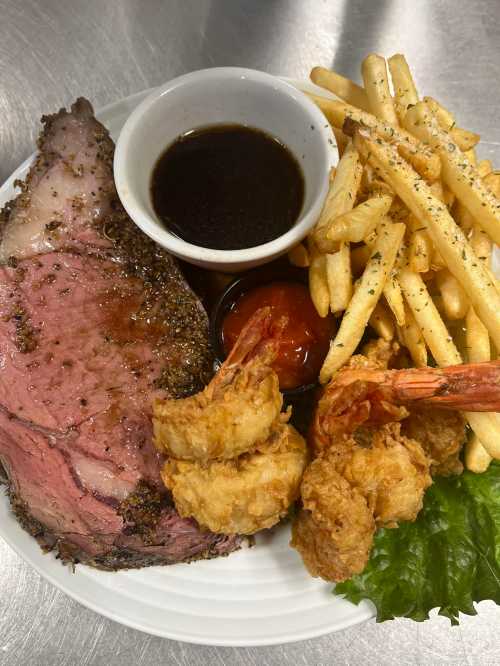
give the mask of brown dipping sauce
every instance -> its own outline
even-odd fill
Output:
[[[288,148],[275,138],[257,129],[239,125],[216,125],[186,132],[165,150],[154,168],[151,184],[151,195],[155,212],[168,230],[186,241],[199,246],[223,250],[245,249],[268,242],[287,232],[298,219],[304,200],[304,178],[299,164]]]

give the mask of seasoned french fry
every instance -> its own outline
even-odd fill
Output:
[[[309,238],[308,247],[310,260],[309,273],[309,289],[312,300],[320,317],[326,317],[330,309],[330,298],[326,268],[326,256],[319,253],[311,238]]]
[[[482,473],[487,470],[492,460],[492,458],[487,451],[475,433],[473,433],[465,445],[465,465],[467,469],[475,473]]]
[[[469,362],[476,363],[490,360],[491,354],[489,335],[487,330],[471,306],[467,312],[465,325],[466,333],[466,347]]]
[[[336,141],[340,159],[345,151],[349,142],[349,138],[339,129],[332,126],[332,130],[334,134]]]
[[[371,254],[371,248],[367,245],[362,245],[355,248],[351,251],[351,269],[354,276],[356,277],[362,274],[368,261]]]
[[[343,317],[337,334],[330,344],[330,348],[320,373],[320,381],[323,385],[331,378],[334,372],[344,364],[355,350],[360,341],[369,319],[379,299],[388,276],[394,264],[398,250],[404,235],[405,228],[403,224],[386,225],[383,233],[379,234],[372,253],[361,278],[355,288],[353,296]]]
[[[305,268],[309,266],[309,254],[307,249],[303,243],[297,243],[288,253],[288,258],[291,264],[301,268]]]
[[[320,241],[328,227],[335,218],[352,209],[361,180],[362,168],[359,162],[359,155],[357,151],[354,147],[352,141],[349,141],[348,145],[337,166],[335,177],[330,183],[330,187],[319,219],[314,233],[316,241]]]
[[[363,60],[361,68],[364,84],[364,86],[371,110],[375,116],[395,126],[399,125],[394,105],[389,88],[386,62],[384,58],[376,54],[370,54]]]
[[[473,147],[472,149],[465,151],[464,151],[467,158],[471,164],[476,165],[477,165],[477,159],[476,155],[475,150]]]
[[[490,264],[492,249],[492,242],[484,230],[479,225],[473,224],[472,233],[470,237],[470,244],[479,260],[483,261],[488,267]]]
[[[471,306],[468,311],[466,318],[466,346],[469,362],[481,362],[490,360],[491,356],[490,342],[488,332],[486,328],[482,323]],[[472,471],[478,473],[486,470],[491,461],[491,457],[482,444],[477,436],[474,434],[469,440],[466,445],[465,457],[466,467]]]
[[[367,323],[373,328],[377,335],[385,340],[389,341],[394,338],[395,330],[394,323],[390,314],[386,307],[379,302],[376,305]]]
[[[442,129],[448,132],[455,126],[455,116],[432,97],[426,96],[423,101],[436,119]]]
[[[398,154],[395,148],[387,143],[374,141],[366,130],[359,130],[356,134],[355,142],[363,150],[370,153],[370,159],[397,194],[405,203],[414,215],[426,225],[433,241],[446,263],[450,271],[457,279],[467,294],[470,302],[487,328],[495,345],[500,349],[500,295],[486,267],[478,260],[466,238],[449,213],[447,209],[432,193],[428,186]]]
[[[343,311],[347,308],[352,295],[352,281],[349,243],[342,242],[337,252],[326,255],[326,267],[330,298],[330,307],[333,313]]]
[[[439,271],[436,275],[436,283],[443,299],[443,306],[447,318],[454,320],[464,318],[469,308],[469,302],[467,296],[461,286],[453,275],[446,269]]]
[[[403,54],[396,54],[388,59],[388,65],[392,80],[394,91],[394,103],[396,112],[400,121],[402,121],[408,108],[419,101],[417,92],[408,64]]]
[[[470,131],[458,127],[454,127],[450,132],[452,139],[463,152],[467,151],[476,146],[480,139],[480,135]]]
[[[400,329],[402,334],[403,343],[407,348],[416,367],[426,367],[428,358],[426,344],[419,327],[408,304],[405,303],[405,325]]]
[[[487,175],[491,173],[493,170],[492,164],[490,160],[485,159],[480,161],[477,165],[477,170],[480,177],[484,179]],[[474,164],[474,162],[470,163]]]
[[[435,120],[429,113],[425,104],[419,103],[408,111],[405,117],[405,127],[412,130],[416,136],[422,140],[429,142],[440,155],[442,163],[442,178],[447,185],[470,212],[474,218],[496,243],[500,243],[500,202],[484,183],[475,167],[468,160],[448,134],[441,129]]]
[[[441,166],[438,155],[434,154],[430,148],[419,141],[411,134],[405,130],[387,123],[378,119],[373,115],[341,101],[331,100],[310,93],[309,97],[318,105],[332,125],[341,129],[344,127],[344,121],[348,118],[360,123],[366,127],[374,129],[380,138],[397,145],[399,151],[414,167],[420,174],[430,182],[434,181],[440,176]]]
[[[407,269],[401,269],[400,274],[400,282],[405,297],[421,330],[423,336],[436,362],[441,366],[453,365],[462,363],[461,357],[426,288],[425,284],[419,275]],[[500,415],[486,412],[480,413],[466,413],[465,415],[471,427],[485,447],[490,455],[494,457],[500,457]]]
[[[393,268],[384,286],[383,293],[396,321],[399,326],[404,326],[405,322],[405,315],[404,302],[400,286],[397,277],[397,271]]]
[[[432,254],[433,253],[432,242],[426,230],[424,229],[420,229],[413,232],[410,237],[408,256],[409,266],[415,271],[419,273],[424,273],[430,270]]]
[[[392,197],[385,196],[371,198],[360,204],[358,206],[334,219],[325,229],[324,234],[317,238],[317,243],[320,250],[324,252],[331,252],[335,250],[339,241],[360,242],[375,229],[380,220],[388,211],[392,202]]]
[[[497,198],[500,198],[500,172],[492,172],[484,176],[483,179],[487,187],[494,193]]]
[[[311,72],[310,77],[312,82],[319,86],[328,90],[341,99],[352,105],[360,108],[366,111],[370,111],[370,105],[365,90],[360,86],[351,80],[335,72],[322,67],[314,67]]]

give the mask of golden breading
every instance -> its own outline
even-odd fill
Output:
[[[349,484],[363,494],[378,526],[392,526],[401,521],[414,521],[422,507],[424,492],[432,482],[429,472],[429,461],[420,443],[400,434],[401,423],[390,423],[373,430],[369,447],[354,446],[344,455],[335,455],[335,465],[338,472],[346,479]]]
[[[259,442],[266,441],[277,426],[289,418],[280,414],[283,402],[279,387],[278,377],[270,366],[278,350],[284,323],[273,324],[271,309],[267,307],[257,311],[247,323],[228,357],[216,375],[204,390],[199,394],[180,400],[155,400],[154,405],[154,441],[157,449],[181,460],[205,462],[214,459],[226,460],[254,450]]]
[[[460,474],[463,470],[463,466],[459,458],[460,452],[465,442],[466,436],[466,422],[461,413],[439,408],[422,406],[411,410],[409,416],[402,423],[402,432],[409,437],[419,441],[431,460],[431,470],[433,474],[443,475]]]
[[[299,496],[300,482],[307,463],[307,449],[305,440],[291,425],[281,425],[255,453],[244,454],[231,461],[212,461],[207,464],[169,459],[162,469],[162,479],[172,493],[177,510],[182,517],[194,517],[200,525],[216,533],[233,534],[252,534],[262,529],[271,527],[286,515],[290,506]]]
[[[301,488],[303,507],[293,522],[291,546],[298,550],[310,575],[332,581],[342,581],[363,570],[368,560],[375,530],[375,521],[365,499],[359,491],[351,486],[335,469],[331,460],[327,456],[315,459],[305,472]]]

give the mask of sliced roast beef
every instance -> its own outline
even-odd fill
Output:
[[[174,260],[137,229],[118,202],[112,176],[113,143],[104,127],[94,119],[91,104],[80,98],[71,109],[43,119],[45,127],[39,142],[40,153],[16,199],[7,205],[1,215],[0,270],[0,463],[6,473],[12,506],[22,525],[47,549],[56,549],[63,560],[80,561],[108,569],[183,561],[225,554],[239,546],[239,538],[216,535],[200,530],[194,521],[180,519],[159,478],[160,459],[152,443],[151,404],[155,396],[182,397],[198,390],[210,377],[211,365],[206,312],[183,278]]]

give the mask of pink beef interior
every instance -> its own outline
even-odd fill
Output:
[[[106,130],[95,120],[90,102],[79,98],[70,111],[43,118],[45,127],[39,142],[40,153],[18,197],[7,205],[1,215],[0,272],[0,461],[6,473],[12,506],[22,525],[37,537],[43,547],[57,549],[62,559],[110,569],[176,562],[228,553],[239,545],[239,538],[216,535],[200,530],[194,521],[179,518],[159,478],[160,459],[152,443],[151,405],[154,395],[180,397],[196,391],[209,379],[211,363],[205,311],[182,277],[173,259],[147,239],[127,217],[117,198],[112,177],[113,144]]]

